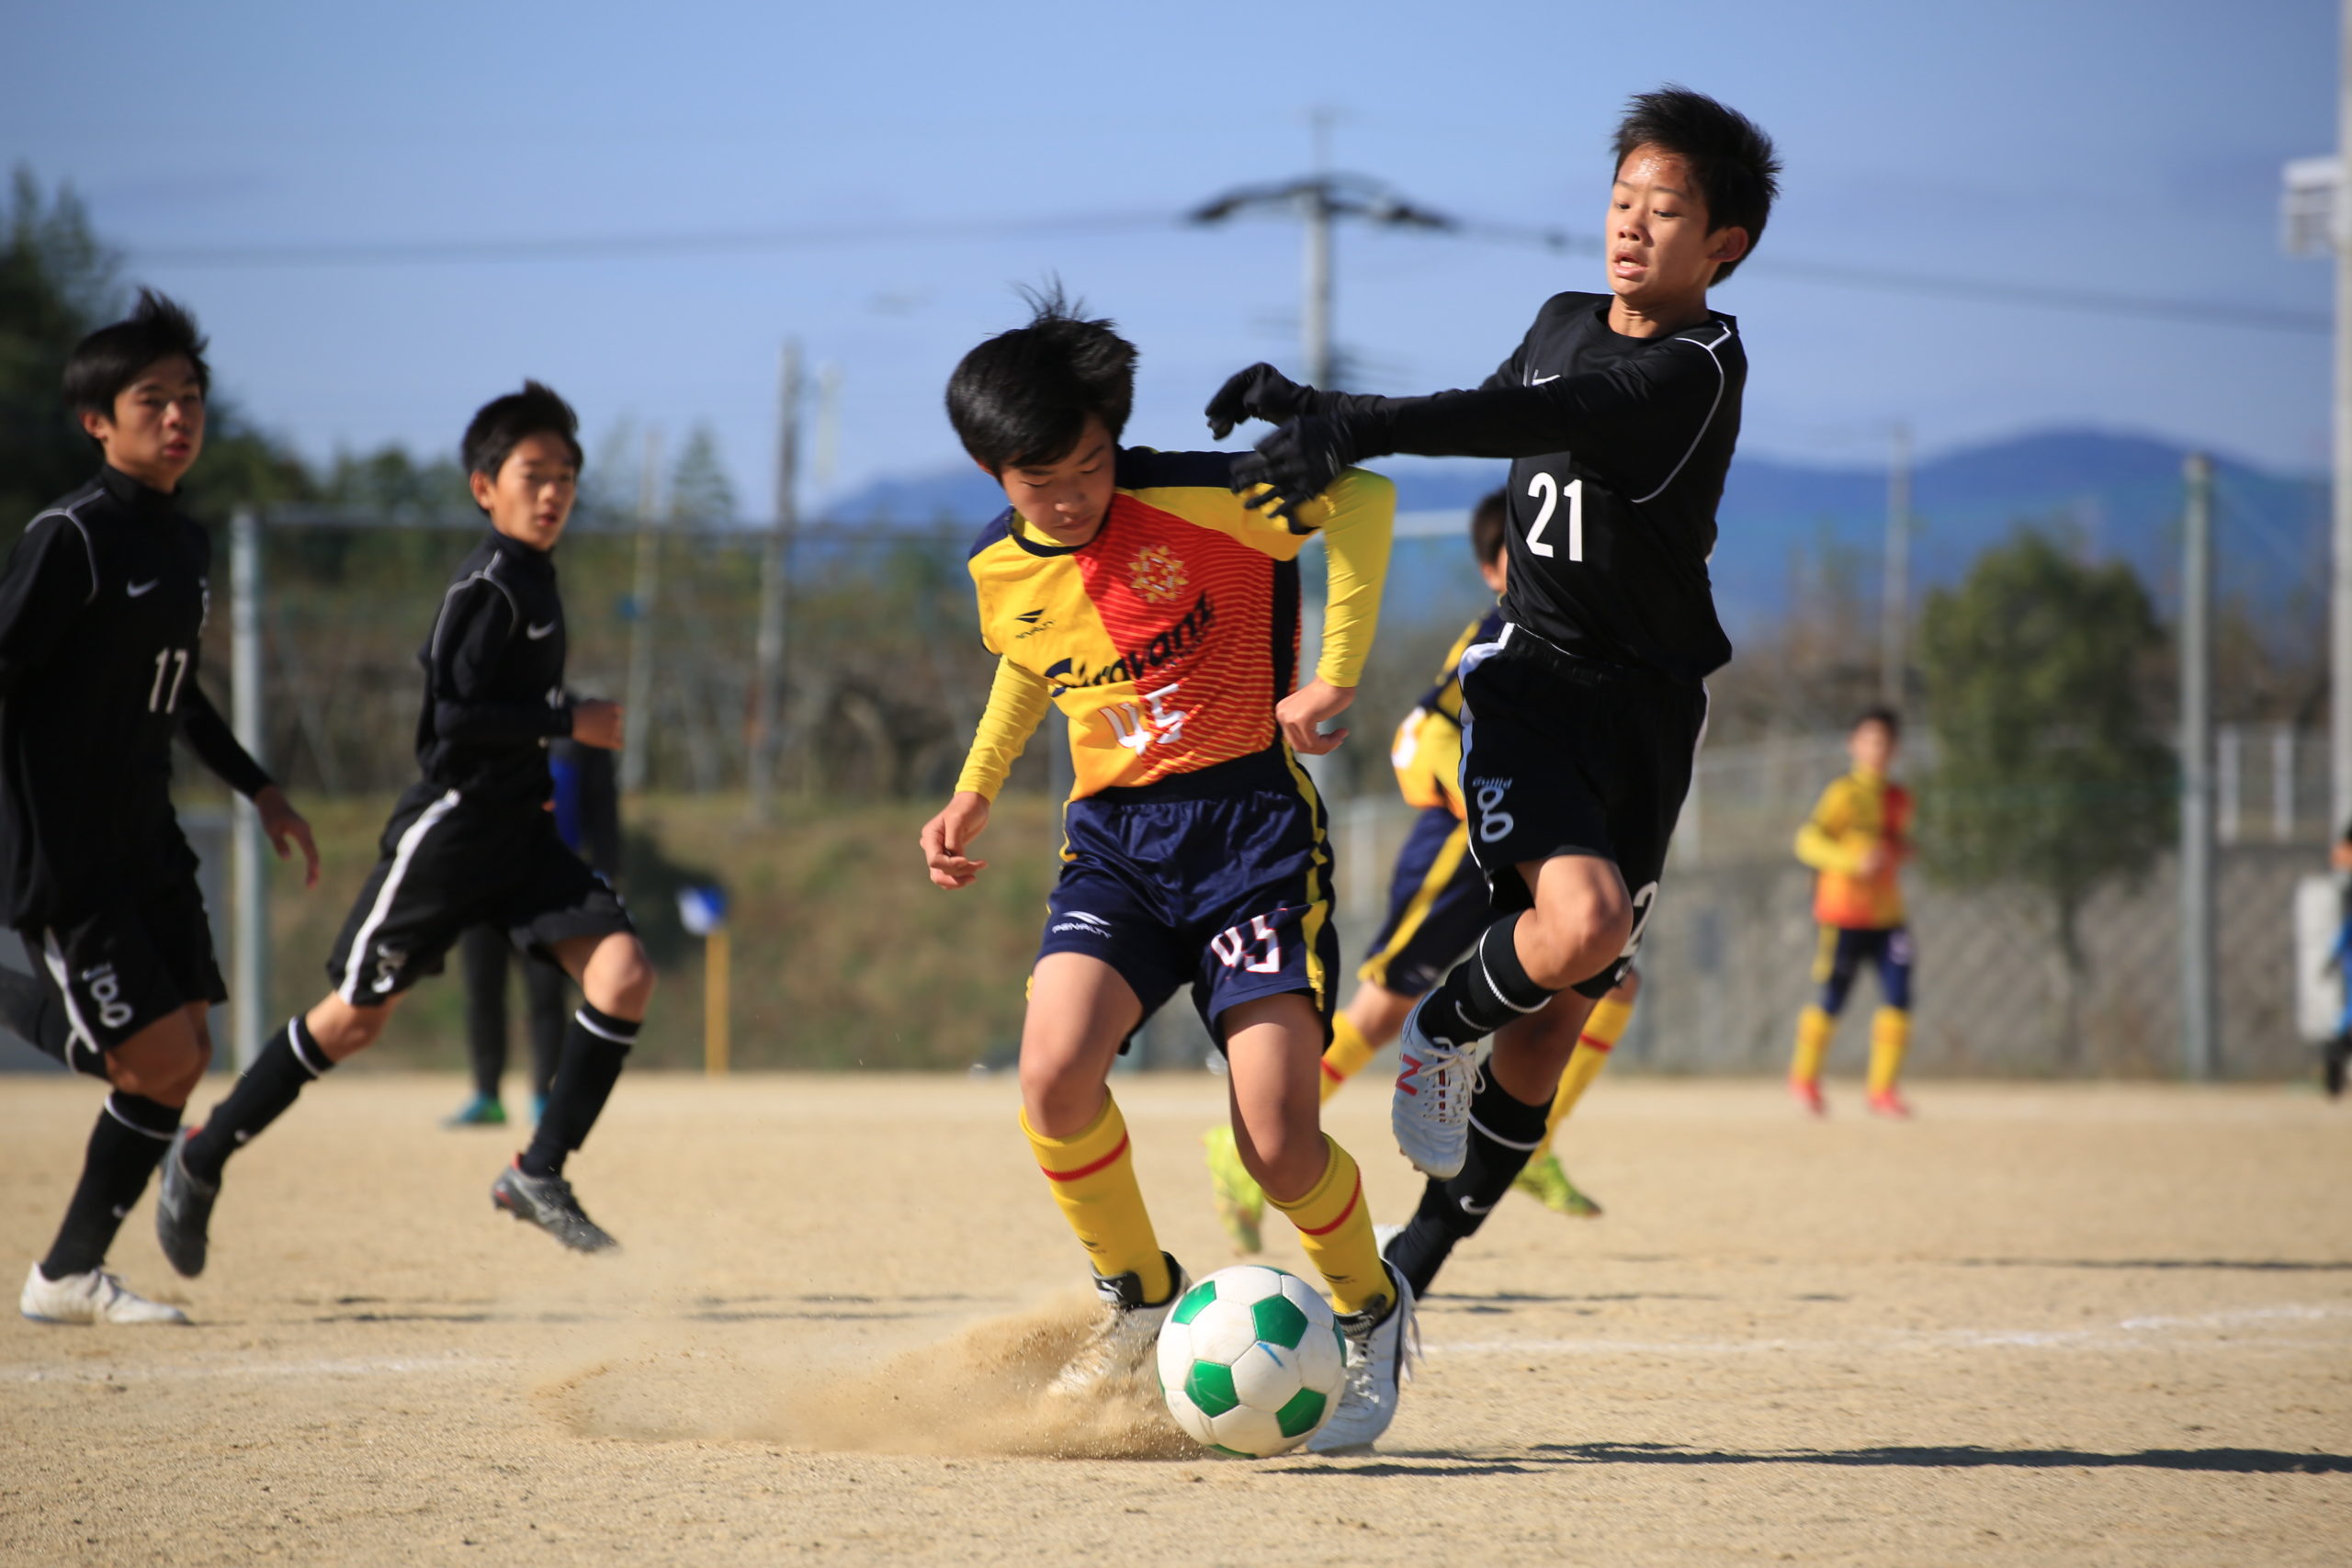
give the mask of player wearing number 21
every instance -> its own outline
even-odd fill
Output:
[[[1547,1104],[1587,1013],[1625,974],[1647,920],[1707,712],[1703,679],[1730,658],[1707,575],[1718,503],[1737,434],[1747,365],[1735,322],[1707,300],[1761,237],[1779,168],[1770,140],[1746,118],[1699,94],[1670,87],[1634,98],[1612,140],[1613,175],[1605,220],[1607,292],[1555,295],[1518,346],[1479,389],[1414,398],[1355,396],[1297,387],[1262,365],[1233,377],[1207,408],[1214,433],[1252,417],[1278,423],[1235,475],[1285,498],[1311,494],[1348,463],[1393,452],[1510,458],[1508,586],[1501,635],[1460,661],[1465,723],[1462,777],[1475,852],[1500,919],[1407,1021],[1392,1120],[1402,1149],[1430,1179],[1415,1218],[1385,1252],[1419,1290],[1504,1193],[1544,1134]],[[1491,1062],[1473,1097],[1474,1048],[1499,1028]]]
[[[1021,1042],[1022,1124],[1056,1201],[1089,1256],[1104,1310],[1096,1334],[1054,1384],[1062,1397],[1094,1396],[1140,1375],[1187,1280],[1156,1240],[1107,1073],[1139,1024],[1182,987],[1228,1060],[1233,1127],[1243,1162],[1296,1228],[1348,1335],[1350,1376],[1336,1411],[1313,1441],[1321,1450],[1368,1445],[1392,1419],[1412,1301],[1382,1262],[1353,1159],[1318,1127],[1318,1058],[1329,1037],[1337,969],[1324,811],[1295,752],[1328,753],[1345,735],[1318,730],[1348,706],[1372,644],[1393,525],[1394,488],[1375,474],[1341,471],[1279,513],[1245,504],[1231,479],[1238,453],[1170,454],[1117,445],[1132,400],[1136,350],[1105,321],[1084,320],[1057,294],[1039,300],[1030,323],[981,343],[949,381],[948,412],[965,448],[1002,487],[1010,505],[977,539],[969,559],[983,639],[1001,663],[956,795],[921,835],[931,880],[945,889],[966,886],[985,868],[973,851],[1012,761],[1052,703],[1067,716],[1077,784],[1065,812],[1064,868],[1051,896]],[[1295,690],[1302,547],[1319,530],[1327,547],[1329,607],[1316,677]]]

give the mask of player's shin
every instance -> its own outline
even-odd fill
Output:
[[[127,1213],[137,1202],[180,1124],[182,1110],[117,1089],[107,1098],[89,1138],[82,1174],[52,1247],[40,1265],[43,1277],[55,1280],[99,1269]]]
[[[1270,1194],[1268,1201],[1292,1219],[1306,1258],[1323,1278],[1336,1311],[1342,1315],[1362,1313],[1392,1294],[1363,1192],[1359,1168],[1348,1152],[1327,1134],[1322,1136],[1329,1157],[1323,1175],[1308,1191],[1289,1202]]]
[[[583,1001],[567,1030],[561,1057],[548,1092],[548,1104],[518,1164],[526,1176],[543,1177],[560,1175],[569,1154],[580,1148],[602,1113],[641,1028],[641,1021],[619,1019]]]
[[[180,1156],[190,1174],[208,1186],[218,1184],[227,1157],[264,1130],[292,1105],[306,1086],[336,1065],[313,1036],[304,1016],[297,1015],[270,1039],[200,1129],[189,1137]]]
[[[1817,1005],[1808,1005],[1801,1012],[1790,1076],[1793,1085],[1815,1085],[1820,1081],[1835,1025],[1835,1019]]]
[[[1052,1137],[1036,1132],[1023,1111],[1020,1122],[1059,1208],[1088,1255],[1093,1272],[1103,1280],[1136,1273],[1144,1304],[1165,1302],[1174,1284],[1145,1205],[1136,1176],[1126,1125],[1114,1100],[1106,1091],[1102,1111],[1089,1126],[1068,1137]]]
[[[1606,1066],[1631,1017],[1632,1005],[1611,997],[1596,1004],[1583,1028],[1552,1101],[1540,1146],[1548,1147],[1557,1131]]]
[[[1434,1043],[1458,1047],[1475,1043],[1516,1019],[1539,1011],[1556,993],[1531,977],[1517,952],[1516,931],[1522,915],[1513,914],[1487,927],[1470,956],[1453,968],[1413,1016],[1418,1028]]]
[[[1326,1102],[1349,1079],[1366,1066],[1377,1049],[1346,1013],[1340,1012],[1332,1019],[1332,1039],[1320,1058],[1319,1096]]]
[[[1873,1014],[1867,1089],[1871,1096],[1885,1096],[1895,1089],[1907,1048],[1910,1020],[1906,1010],[1883,1006]]]

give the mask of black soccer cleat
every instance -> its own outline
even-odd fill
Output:
[[[495,1181],[491,1193],[494,1207],[541,1228],[571,1250],[591,1253],[617,1247],[617,1241],[586,1216],[567,1180],[558,1176],[535,1177],[526,1173],[516,1165],[510,1165]]]
[[[2352,1066],[2352,1032],[2338,1034],[2323,1044],[2322,1077],[2324,1092],[2331,1100],[2341,1098],[2345,1090],[2348,1066]]]
[[[195,1278],[202,1273],[208,1259],[209,1217],[220,1191],[219,1183],[204,1183],[188,1170],[184,1156],[186,1146],[197,1129],[183,1128],[177,1132],[162,1162],[155,1217],[158,1244],[172,1267],[183,1277]]]

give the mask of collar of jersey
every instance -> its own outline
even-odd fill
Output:
[[[153,518],[168,517],[175,513],[175,497],[154,490],[107,464],[101,464],[100,483],[109,495],[141,517]]]
[[[1116,491],[1095,535],[1081,544],[1065,546],[1041,542],[1030,537],[1024,529],[1035,526],[1015,510],[1010,508],[1006,532],[1014,543],[1030,555],[1047,558],[1068,556],[1089,547],[1101,540],[1111,525],[1114,512],[1122,497]]]
[[[538,550],[492,527],[487,529],[487,542],[492,550],[511,561],[518,568],[553,571],[552,552]]]

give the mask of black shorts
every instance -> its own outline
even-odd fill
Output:
[[[1844,928],[1823,925],[1820,933],[1813,978],[1820,989],[1817,1005],[1833,1018],[1841,1012],[1862,964],[1876,968],[1883,1006],[1896,1010],[1910,1009],[1914,949],[1907,928]]]
[[[56,926],[19,931],[31,966],[61,998],[72,1029],[62,1057],[67,1066],[105,1078],[104,1055],[149,1026],[193,1004],[218,1005],[228,1000],[203,900],[192,872],[168,877],[148,890],[117,898],[96,913],[63,919]]]
[[[1532,895],[1514,867],[1564,854],[1595,855],[1615,863],[1633,899],[1634,933],[1616,963],[1572,988],[1596,999],[1623,978],[1652,914],[1667,852],[1706,725],[1707,697],[1703,684],[1634,669],[1573,658],[1513,625],[1496,642],[1470,650],[1461,664],[1464,707],[1463,783],[1471,821],[1470,846],[1489,883],[1498,914],[1531,907]]]
[[[1401,996],[1417,998],[1434,988],[1495,917],[1486,879],[1475,857],[1468,852],[1468,828],[1442,805],[1422,809],[1400,851],[1393,874],[1387,916],[1358,973],[1361,979]]]
[[[344,1000],[357,1006],[379,1005],[442,967],[447,953],[472,925],[493,924],[523,952],[549,956],[554,944],[575,938],[633,931],[633,925],[612,885],[560,841],[550,813],[505,807],[469,809],[455,790],[435,795],[413,787],[395,809],[382,834],[379,861],[353,907],[326,968]]]
[[[1279,748],[1135,788],[1113,788],[1069,803],[1065,814],[1066,863],[1050,900],[1038,956],[1069,951],[1098,958],[1116,970],[1140,999],[1147,1019],[1187,983],[1201,1020],[1222,1050],[1222,1014],[1240,1003],[1277,994],[1305,993],[1329,1035],[1338,954],[1330,911],[1329,855],[1322,805],[1302,769]]]

